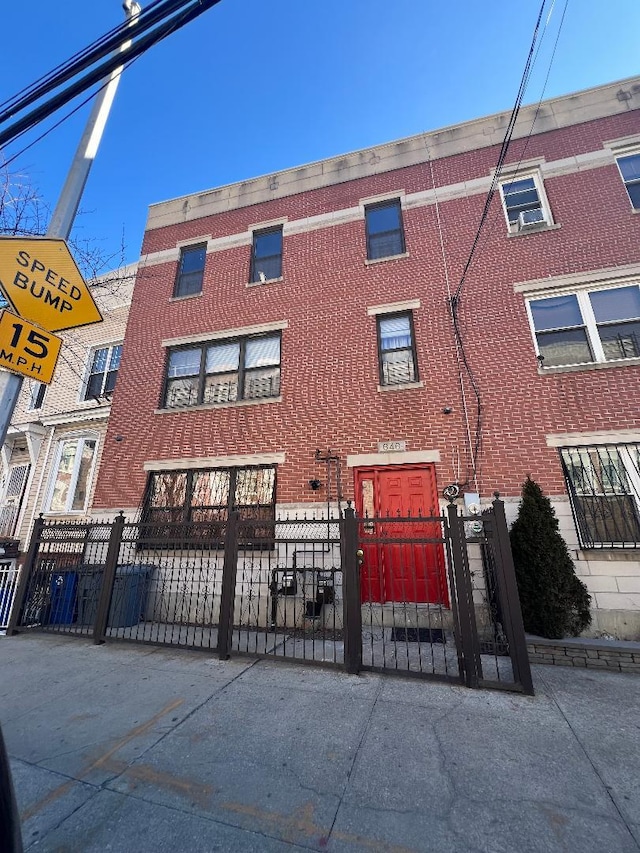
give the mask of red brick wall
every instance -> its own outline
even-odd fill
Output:
[[[307,480],[324,474],[314,457],[315,448],[341,455],[376,452],[378,440],[405,439],[409,450],[439,449],[442,461],[437,467],[439,488],[456,479],[468,475],[469,458],[435,206],[403,212],[408,257],[367,266],[363,221],[285,237],[282,283],[247,288],[250,252],[249,246],[208,255],[202,296],[170,303],[177,264],[151,266],[139,272],[95,498],[95,507],[134,506],[140,501],[146,480],[142,464],[149,459],[286,451],[286,462],[278,471],[278,502],[326,500],[324,493],[311,493]],[[466,351],[482,394],[481,493],[517,494],[522,480],[529,472],[551,494],[565,493],[556,453],[545,445],[544,433],[640,427],[640,371],[634,366],[539,376],[522,295],[513,292],[513,282],[638,262],[640,217],[634,216],[615,165],[548,179],[544,184],[558,229],[508,239],[499,198],[495,198],[479,253],[463,288],[460,315]],[[155,414],[162,386],[165,354],[161,339],[287,319],[282,346],[282,403]],[[216,237],[245,231],[250,223],[288,216],[289,220],[356,205],[359,198],[402,188],[408,193],[431,188],[430,166],[422,165],[147,232],[142,254],[175,247],[176,242],[209,233]],[[376,321],[366,314],[366,306],[417,298],[422,302],[414,317],[422,389],[378,392]],[[638,131],[637,115],[629,113],[530,138],[523,158],[543,156],[548,161],[602,148],[602,141]],[[484,202],[483,194],[440,204],[440,214],[451,286],[455,290],[474,237]],[[496,146],[433,163],[438,186],[487,175],[497,158]],[[507,160],[517,161],[525,142],[514,144]],[[466,385],[473,431],[476,401]],[[345,492],[352,494],[352,474],[345,469]],[[441,411],[447,405],[455,407],[449,417]]]

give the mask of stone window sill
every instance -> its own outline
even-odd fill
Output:
[[[516,230],[508,232],[507,236],[510,238],[515,237],[523,237],[532,234],[554,230],[560,229],[562,225],[554,223],[547,224],[533,225],[516,231]]]
[[[372,265],[385,262],[390,261],[401,259],[410,257],[408,252],[403,253],[374,259],[365,259],[365,265]]]
[[[203,293],[201,290],[200,292],[196,293],[176,296],[172,296],[169,301],[172,302],[179,302],[195,298],[202,297]]]
[[[573,365],[546,367],[538,367],[538,375],[548,375],[560,373],[564,373],[627,367],[640,365],[640,357],[633,357],[635,358],[621,359],[603,362],[596,362]]]
[[[266,279],[265,281],[261,281],[249,282],[245,285],[247,288],[260,287],[272,284],[279,283],[283,281],[283,277],[281,276],[276,278],[270,279]]]
[[[232,401],[224,403],[206,403],[190,406],[166,408],[161,408],[154,410],[154,414],[170,414],[208,410],[212,410],[259,405],[282,402],[282,395],[277,397]]]
[[[421,381],[417,382],[405,383],[401,383],[390,385],[378,385],[376,389],[380,392],[398,391],[420,389],[424,387],[424,383]]]
[[[624,562],[635,562],[640,561],[640,548],[636,549],[621,546],[619,549],[610,547],[586,549],[578,549],[576,552],[577,559],[581,561]]]

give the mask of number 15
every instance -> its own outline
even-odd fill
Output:
[[[48,354],[48,345],[51,339],[44,335],[39,333],[34,330],[30,330],[27,336],[27,341],[39,350],[35,351],[27,346],[23,347],[25,352],[35,358],[46,358]],[[18,346],[24,327],[21,323],[15,323],[11,325],[15,331],[10,342],[10,346],[14,348]]]

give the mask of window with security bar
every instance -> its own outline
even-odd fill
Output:
[[[560,449],[561,461],[581,545],[584,549],[614,547],[640,548],[640,444],[622,444],[573,447]]]
[[[380,384],[384,386],[397,385],[415,382],[418,378],[412,315],[410,311],[402,314],[392,315],[383,315],[378,317],[378,340]]]
[[[256,400],[278,396],[280,392],[280,350],[281,338],[279,334],[253,336],[178,348],[169,351],[166,380],[165,408],[176,408],[207,404],[222,404],[245,400]]]
[[[84,395],[84,400],[97,399],[111,395],[114,390],[120,365],[122,350],[122,344],[95,349],[90,356],[90,368]]]
[[[255,466],[240,468],[222,468],[151,472],[149,479],[142,520],[146,524],[145,539],[165,541],[187,539],[207,541],[210,547],[223,547],[226,521],[231,510],[237,510],[241,521],[240,540],[244,546],[273,547],[274,524],[263,524],[275,520],[275,498],[276,470],[274,466]]]
[[[374,260],[399,255],[405,253],[405,246],[400,199],[375,204],[365,207],[366,234],[367,244],[367,259]]]
[[[640,357],[640,288],[638,283],[604,289],[588,290],[529,300],[528,305],[538,352],[543,367],[550,367],[614,361]]]

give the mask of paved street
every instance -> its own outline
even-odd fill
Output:
[[[248,660],[222,662],[204,654],[121,644],[94,646],[88,641],[52,636],[0,637],[0,719],[11,759],[26,849],[61,853],[215,851],[441,851],[638,853],[640,846],[640,677],[569,668],[534,667],[535,698],[376,675],[349,676],[335,671]]]

